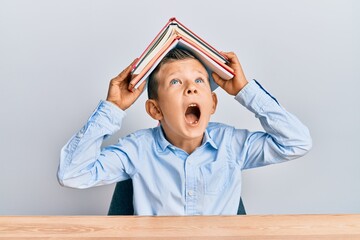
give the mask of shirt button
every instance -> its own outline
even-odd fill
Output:
[[[195,194],[195,192],[191,190],[189,191],[188,192],[189,197],[190,196],[194,196]]]

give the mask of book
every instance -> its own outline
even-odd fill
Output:
[[[139,85],[148,78],[151,73],[170,50],[174,48],[181,48],[190,52],[198,59],[202,62],[209,74],[212,90],[214,90],[217,86],[212,80],[211,73],[213,72],[217,73],[220,77],[227,80],[232,78],[234,75],[234,70],[227,65],[228,61],[226,57],[184,25],[175,18],[170,18],[169,20],[143,52],[133,66],[132,71],[132,80],[130,81],[129,88],[131,90],[138,88]]]

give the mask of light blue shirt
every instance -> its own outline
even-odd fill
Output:
[[[58,174],[59,181],[62,185],[75,188],[85,188],[113,183],[131,178],[133,182],[134,192],[134,212],[138,215],[236,215],[241,193],[241,170],[282,162],[300,157],[310,150],[312,143],[308,129],[293,115],[288,112],[267,92],[254,80],[248,83],[234,98],[252,112],[260,121],[265,131],[252,132],[243,129],[239,129],[220,123],[209,123],[205,132],[202,145],[190,154],[174,146],[166,140],[161,127],[140,130],[120,139],[117,144],[100,149],[104,137],[113,134],[120,129],[125,112],[108,102],[102,100],[83,128],[75,135],[69,141],[62,149]]]

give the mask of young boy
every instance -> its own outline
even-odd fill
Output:
[[[282,162],[302,156],[310,150],[312,144],[308,129],[294,116],[281,107],[275,98],[263,89],[255,80],[247,82],[237,57],[234,53],[225,53],[236,76],[230,80],[224,80],[214,73],[210,75],[201,63],[187,51],[175,49],[168,54],[149,77],[148,84],[148,92],[149,98],[146,102],[146,111],[151,117],[160,122],[160,126],[150,129],[140,130],[120,139],[117,144],[101,149],[103,138],[119,130],[127,108],[139,97],[145,86],[145,83],[132,93],[128,89],[132,64],[110,82],[107,100],[100,103],[86,124],[62,149],[58,177],[60,183],[65,186],[77,188],[85,188],[118,182],[131,178],[134,190],[134,212],[138,215],[236,215],[241,192],[241,170]],[[266,132],[251,132],[247,130],[238,129],[219,123],[209,123],[210,117],[216,110],[217,98],[210,86],[210,81],[215,81],[218,85],[254,114],[260,121]]]

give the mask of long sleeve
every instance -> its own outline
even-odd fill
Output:
[[[306,154],[312,148],[312,140],[308,129],[305,125],[301,123],[299,119],[284,109],[273,96],[270,95],[257,81],[253,80],[246,85],[245,88],[234,98],[249,110],[254,113],[259,120],[265,132],[250,132],[248,130],[244,136],[244,130],[237,130],[242,132],[242,134],[235,134],[235,137],[240,136],[235,147],[236,151],[242,153],[240,157],[243,163],[243,169],[257,167],[280,162],[297,158]]]
[[[125,112],[119,109],[111,103],[102,100],[81,130],[72,137],[61,150],[60,158],[60,162],[58,170],[58,180],[61,185],[76,188],[85,188],[98,185],[108,184],[124,179],[128,178],[124,171],[124,167],[118,155],[110,149],[100,149],[104,138],[114,133],[120,129],[122,120],[125,116]]]

